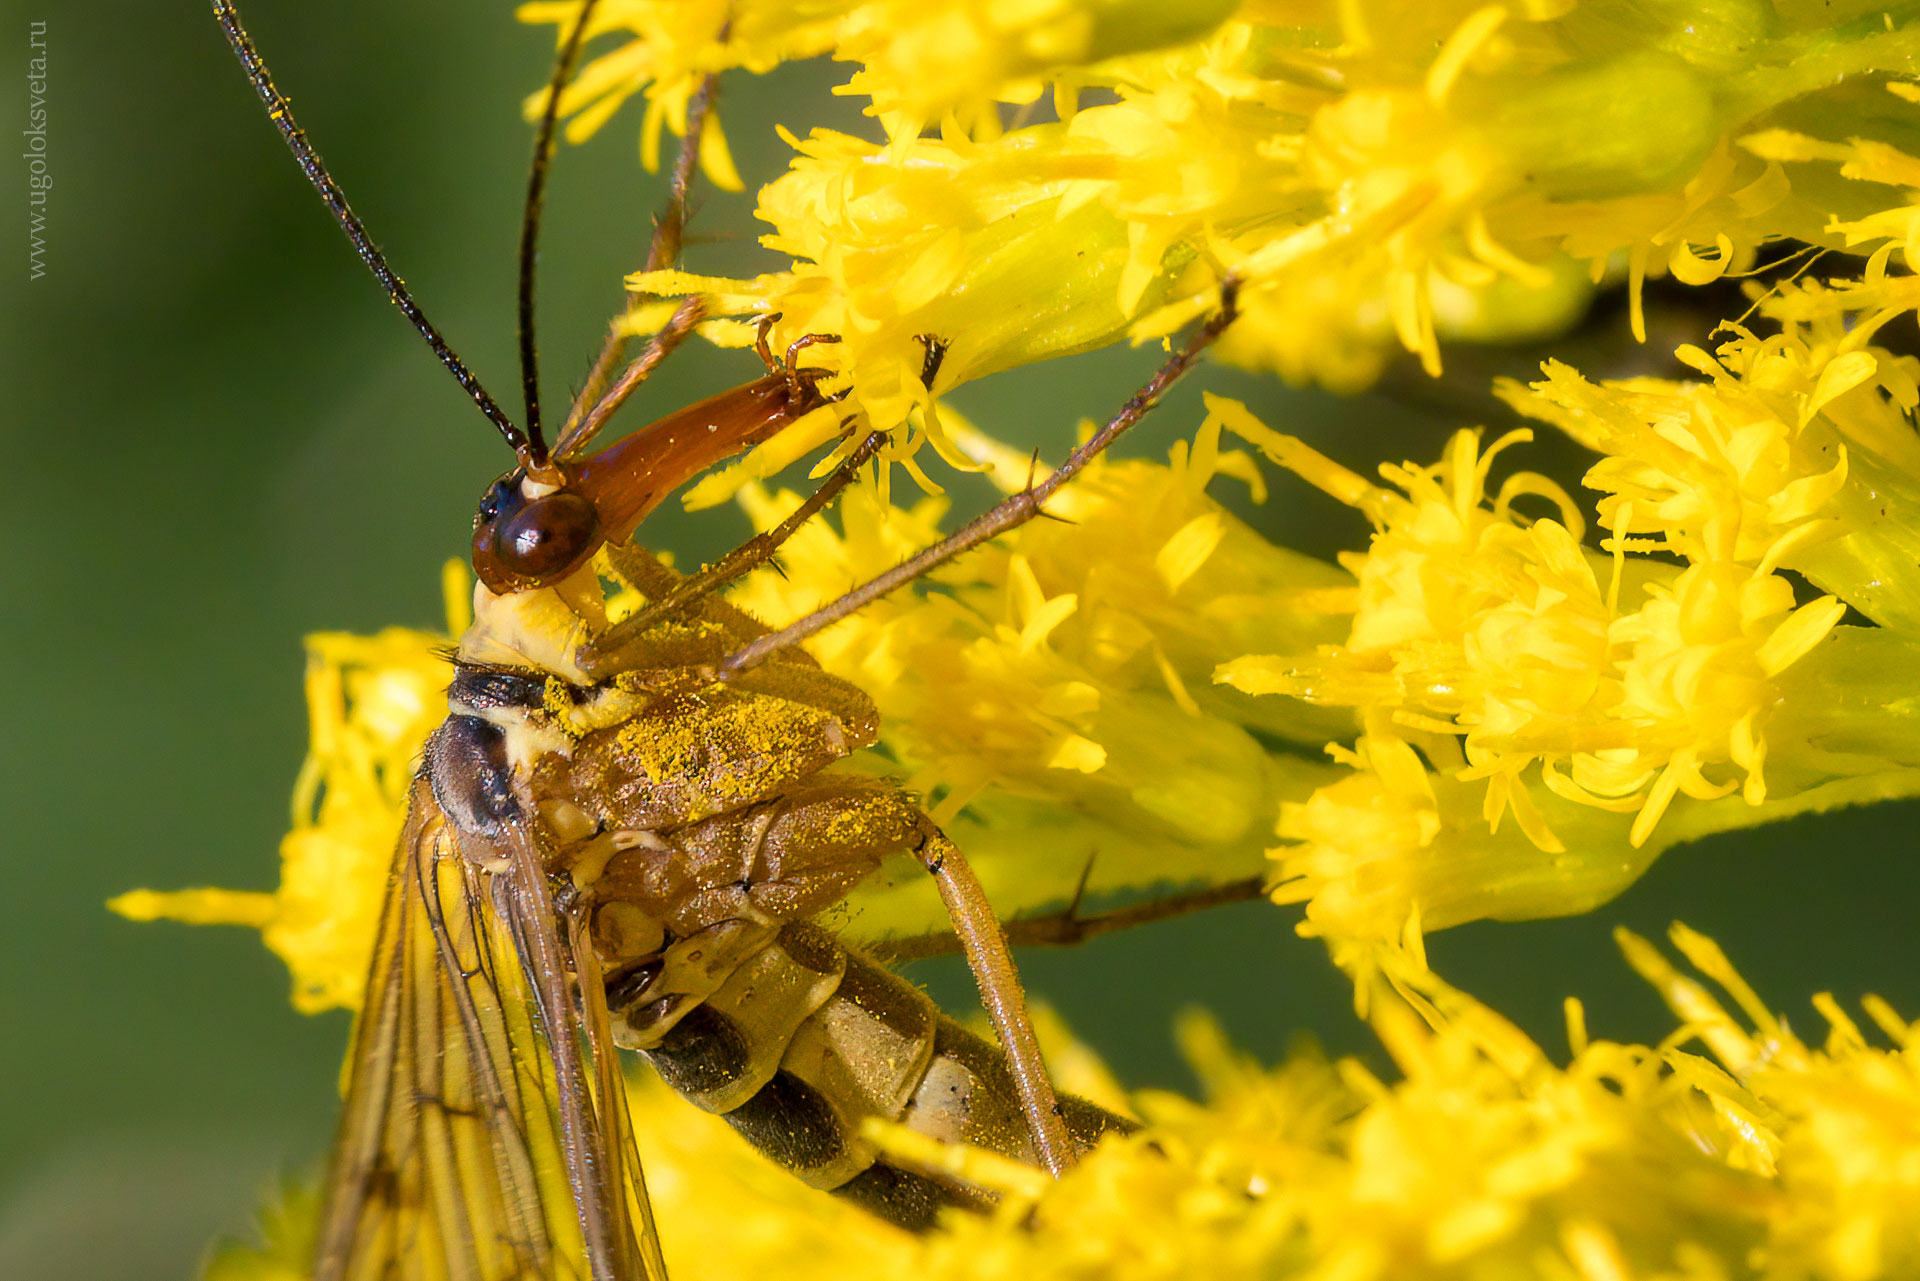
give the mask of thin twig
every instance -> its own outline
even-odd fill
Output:
[[[1212,907],[1256,900],[1264,895],[1267,881],[1260,877],[1251,877],[1197,890],[1174,894],[1106,912],[1082,916],[1073,910],[1008,920],[1002,926],[1011,946],[1071,946],[1106,934]],[[959,937],[948,931],[863,943],[860,949],[876,960],[890,964],[961,952]]]

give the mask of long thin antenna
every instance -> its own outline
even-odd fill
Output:
[[[560,97],[572,75],[597,0],[586,0],[558,55],[541,116],[527,186],[518,251],[517,331],[522,382],[526,405],[526,463],[531,467],[543,467],[549,459],[542,431],[535,326],[535,281],[538,237],[548,173],[554,149]]]
[[[212,9],[244,71],[294,157],[365,264],[466,393],[517,452],[526,447],[527,437],[515,426],[435,328],[373,242],[366,229],[294,119],[288,103],[274,85],[267,67],[242,25],[231,0],[212,0]]]

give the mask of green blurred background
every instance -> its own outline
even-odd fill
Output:
[[[249,932],[130,924],[105,913],[103,899],[136,885],[270,887],[303,737],[300,636],[311,630],[438,624],[437,565],[461,550],[475,497],[505,461],[498,442],[371,284],[286,157],[201,3],[9,7],[5,38],[22,66],[29,19],[48,22],[52,172],[46,276],[26,280],[22,168],[0,164],[16,263],[5,272],[7,561],[0,667],[11,676],[0,769],[6,827],[0,966],[0,1278],[183,1278],[214,1233],[244,1231],[255,1202],[278,1174],[310,1170],[326,1146],[346,1017],[294,1015],[283,970]],[[511,404],[513,255],[527,135],[517,104],[546,74],[549,34],[515,25],[507,8],[432,0],[316,6],[254,0],[246,16],[297,111],[376,234],[458,349]],[[1671,1024],[1608,940],[1616,922],[1655,934],[1676,916],[1720,938],[1757,988],[1804,1032],[1819,1030],[1807,997],[1878,990],[1908,1014],[1920,1013],[1920,979],[1912,963],[1914,808],[1890,806],[1672,852],[1624,898],[1584,920],[1460,928],[1430,941],[1435,966],[1564,1054],[1560,998],[1580,993],[1596,1036],[1657,1039]],[[1271,1059],[1303,1032],[1340,1052],[1370,1052],[1344,982],[1291,928],[1295,916],[1256,903],[1023,960],[1031,982],[1135,1084],[1189,1086],[1168,1034],[1175,1009],[1210,1005],[1242,1046]],[[559,160],[543,264],[542,317],[550,403],[578,376],[643,244],[660,190],[636,165],[637,111]],[[1398,370],[1381,393],[1348,402],[1214,369],[1202,378],[1351,464],[1435,455],[1447,429],[1491,416],[1477,390],[1493,367],[1525,373],[1527,357],[1452,352],[1450,380],[1436,387]],[[1153,363],[1155,353],[1109,352],[1007,375],[956,397],[984,425],[1058,454],[1079,415],[1109,413]],[[860,126],[847,101],[826,96],[834,69],[815,65],[728,86],[724,120],[750,183],[784,163],[771,120]],[[1364,541],[1360,519],[1279,477],[1274,501],[1256,517],[1280,539],[1323,553]],[[696,266],[758,262],[747,200],[708,193],[698,213]],[[749,358],[699,350],[675,360],[634,410],[672,405],[755,374]],[[731,545],[744,526],[728,511],[659,520],[649,537],[694,559]],[[1130,445],[1156,457],[1199,419],[1190,385]],[[1609,302],[1577,339],[1602,374],[1624,349],[1624,316]],[[1577,476],[1577,452],[1548,441],[1518,464]],[[919,975],[942,994],[966,991],[957,969],[936,964]]]

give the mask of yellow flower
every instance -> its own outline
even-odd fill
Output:
[[[874,112],[900,113],[928,122],[954,112],[970,127],[998,131],[991,108],[996,101],[1029,103],[1041,93],[1046,78],[1088,63],[1198,37],[1230,16],[1232,0],[1206,0],[1170,8],[1153,0],[1121,0],[1092,5],[1072,0],[1035,0],[1015,5],[981,3],[977,0],[847,0],[799,5],[731,0],[606,0],[597,7],[588,37],[622,31],[630,38],[621,48],[589,60],[562,100],[562,111],[575,117],[568,133],[577,140],[597,130],[633,93],[644,92],[650,99],[642,143],[648,169],[656,168],[661,124],[682,130],[686,102],[704,74],[737,68],[762,73],[781,62],[828,54],[860,65],[847,91],[872,99]],[[578,18],[580,0],[537,0],[519,7],[521,21],[554,24],[563,32]],[[537,96],[527,104],[530,116],[540,109]]]
[[[1548,793],[1534,796],[1522,779],[1491,787],[1464,771],[1430,770],[1410,742],[1394,733],[1385,716],[1373,716],[1374,726],[1350,749],[1329,743],[1328,754],[1350,772],[1299,800],[1284,800],[1276,830],[1284,844],[1267,852],[1274,862],[1273,901],[1306,906],[1298,933],[1325,938],[1337,959],[1353,943],[1417,939],[1427,931],[1485,918],[1519,920],[1587,911],[1610,899],[1640,876],[1660,850],[1703,831],[1771,817],[1783,807],[1758,814],[1734,814],[1720,808],[1679,832],[1668,823],[1641,847],[1630,845],[1626,816]],[[1543,852],[1520,823],[1489,824],[1489,798],[1532,808],[1528,825],[1546,829],[1564,848]],[[1440,750],[1431,737],[1420,737],[1432,755]]]
[[[647,170],[658,169],[663,130],[684,134],[687,108],[704,75],[732,68],[768,69],[788,57],[811,57],[831,47],[828,32],[782,19],[771,5],[752,8],[731,26],[725,55],[717,39],[735,6],[709,2],[659,3],[654,0],[607,0],[597,6],[586,38],[622,31],[631,38],[618,50],[587,59],[560,98],[560,111],[571,118],[566,136],[577,142],[591,135],[635,93],[644,93],[648,102],[641,132],[641,156]],[[563,39],[580,17],[580,0],[533,0],[520,6],[516,14],[523,22],[555,24],[557,39]],[[741,186],[717,123],[710,121],[700,154],[702,170],[720,187],[736,190]],[[546,91],[529,96],[524,107],[530,119],[545,111]]]
[[[1749,988],[1712,940],[1675,925],[1672,940],[1694,966],[1725,989],[1754,1028],[1745,1030],[1701,984],[1681,974],[1645,942],[1621,930],[1619,938],[1633,964],[1702,1041],[1724,1071],[1673,1048],[1666,1055],[1677,1076],[1711,1103],[1713,1123],[1701,1127],[1703,1145],[1722,1159],[1766,1175],[1783,1194],[1771,1202],[1768,1239],[1758,1261],[1769,1275],[1803,1275],[1850,1281],[1912,1274],[1920,1263],[1920,1031],[1876,996],[1864,999],[1863,1009],[1892,1047],[1880,1049],[1830,995],[1815,997],[1815,1006],[1830,1027],[1825,1043],[1817,1048],[1802,1042]]]
[[[1308,903],[1308,929],[1336,937],[1397,938],[1416,916],[1431,929],[1486,914],[1510,917],[1584,910],[1624,886],[1673,839],[1850,800],[1913,793],[1920,746],[1899,716],[1919,639],[1904,631],[1920,598],[1910,533],[1914,523],[1913,362],[1864,344],[1840,314],[1796,324],[1765,340],[1738,328],[1714,358],[1691,348],[1681,354],[1710,381],[1593,384],[1553,361],[1533,389],[1504,388],[1516,408],[1554,423],[1603,455],[1585,478],[1599,492],[1606,558],[1579,546],[1583,522],[1570,497],[1542,477],[1517,472],[1489,495],[1492,457],[1528,433],[1513,432],[1482,452],[1476,433],[1457,434],[1439,467],[1382,466],[1394,490],[1374,486],[1298,441],[1271,431],[1236,403],[1210,398],[1211,416],[1314,484],[1369,515],[1378,530],[1367,553],[1341,558],[1356,586],[1324,601],[1353,615],[1345,644],[1233,658],[1216,675],[1239,689],[1355,708],[1367,733],[1356,752],[1336,753],[1359,773],[1282,812],[1279,899]],[[1797,601],[1787,569],[1840,593]],[[1888,628],[1840,626],[1849,602]],[[1655,835],[1680,796],[1704,805]],[[1515,507],[1523,499],[1550,504],[1557,518],[1526,519]],[[1789,313],[1808,295],[1801,290],[1778,302]],[[1509,815],[1528,843],[1502,834]]]
[[[1265,748],[1257,735],[1277,735],[1314,746],[1340,727],[1340,718],[1290,712],[1209,682],[1220,653],[1257,642],[1310,644],[1331,634],[1312,602],[1337,571],[1267,543],[1205,496],[1216,474],[1250,476],[1250,459],[1220,448],[1217,428],[1175,448],[1171,465],[1099,462],[1048,505],[1058,520],[1035,522],[933,575],[934,591],[894,596],[822,633],[810,647],[826,667],[869,690],[882,712],[882,742],[900,771],[967,851],[1003,914],[1072,899],[1081,885],[1092,892],[1236,879],[1260,874],[1264,843],[1283,798],[1302,796],[1329,771]],[[797,617],[938,537],[933,499],[906,510],[881,505],[872,487],[852,488],[840,503],[841,534],[823,519],[808,523],[787,547],[782,572],[762,571],[745,580],[734,599],[771,623]],[[888,905],[863,904],[862,928],[905,929],[916,912],[929,929],[939,913],[928,886],[912,882],[888,891]],[[1009,490],[1025,483],[1033,464],[953,419],[954,441]],[[800,500],[754,489],[742,496],[757,525],[772,526]]]
[[[1749,267],[1765,242],[1785,235],[1860,248],[1913,230],[1888,193],[1911,181],[1913,165],[1882,144],[1816,144],[1805,135],[1745,130],[1786,102],[1815,124],[1858,119],[1834,82],[1906,70],[1920,41],[1920,29],[1757,4],[1633,6],[1625,0],[1251,5],[1166,6],[1041,0],[1019,6],[885,0],[810,7],[609,0],[594,27],[634,38],[591,62],[565,104],[587,132],[630,93],[649,93],[648,154],[662,119],[677,121],[700,73],[828,53],[859,65],[843,92],[866,99],[885,136],[869,141],[818,130],[800,139],[789,174],[763,187],[759,213],[789,268],[744,281],[656,272],[629,282],[647,294],[709,293],[719,313],[783,312],[779,342],[810,332],[841,333],[847,344],[822,353],[871,425],[895,431],[928,397],[917,384],[918,334],[936,334],[957,348],[936,392],[990,371],[1118,340],[1159,337],[1211,305],[1221,280],[1238,278],[1242,317],[1221,346],[1227,358],[1348,389],[1370,382],[1395,342],[1438,371],[1440,333],[1509,339],[1563,328],[1585,305],[1588,286],[1623,263],[1636,291],[1649,273],[1701,284]],[[526,19],[562,23],[578,11],[572,3],[525,7]],[[1050,81],[1054,108],[1003,116],[995,102],[1035,104]],[[709,336],[744,346],[747,327],[714,322]],[[1860,216],[1823,223],[1814,208],[1840,208]]]
[[[1637,711],[1669,719],[1684,710],[1694,723],[1697,750],[1726,731],[1729,756],[1748,771],[1748,792],[1765,794],[1758,767],[1765,745],[1747,740],[1755,692],[1821,648],[1808,676],[1854,649],[1901,643],[1894,635],[1836,626],[1848,604],[1884,627],[1907,633],[1920,618],[1920,571],[1908,531],[1920,507],[1920,452],[1913,446],[1911,417],[1920,362],[1868,345],[1874,325],[1855,325],[1859,313],[1825,307],[1826,289],[1789,288],[1767,305],[1787,319],[1782,333],[1763,338],[1738,328],[1713,356],[1689,347],[1680,354],[1711,381],[1679,384],[1643,379],[1595,387],[1555,361],[1529,392],[1509,384],[1502,392],[1521,411],[1553,422],[1606,456],[1588,472],[1587,484],[1606,493],[1599,506],[1619,560],[1635,551],[1671,551],[1691,566],[1671,582],[1648,584],[1652,599],[1636,619],[1615,622],[1615,640],[1632,643],[1630,702]],[[1782,570],[1793,570],[1833,594],[1798,605]]]
[[[628,287],[661,296],[701,292],[714,312],[742,315],[782,314],[773,336],[776,349],[806,334],[836,334],[842,341],[810,350],[806,359],[841,374],[830,386],[849,393],[839,410],[880,429],[897,429],[938,394],[992,372],[1114,342],[1141,310],[1164,299],[1167,284],[1146,276],[1126,298],[1120,295],[1134,259],[1127,226],[1102,204],[1072,198],[1075,163],[1066,127],[1057,125],[983,142],[913,137],[880,144],[820,130],[796,145],[801,153],[788,173],[761,189],[759,213],[777,229],[764,242],[795,260],[791,271],[747,281],[719,280],[671,271],[635,275]],[[724,485],[709,479],[689,499],[696,505],[720,501],[746,480],[767,476],[793,458],[794,443],[776,439],[730,473]],[[908,454],[925,438],[951,462],[960,463],[935,414],[915,417],[920,434],[900,442]],[[753,337],[751,325],[712,321],[702,330],[719,341],[745,346]],[[920,381],[929,335],[946,345],[938,377],[931,391]],[[838,417],[826,421],[822,431],[838,434]]]
[[[1641,939],[1621,935],[1630,961],[1670,1002],[1683,1027],[1657,1047],[1590,1039],[1579,1002],[1568,1000],[1570,1059],[1563,1067],[1508,1021],[1428,970],[1417,953],[1375,948],[1365,959],[1373,1027],[1397,1072],[1385,1080],[1354,1059],[1331,1063],[1309,1051],[1267,1070],[1234,1053],[1204,1016],[1188,1016],[1180,1037],[1207,1091],[1203,1103],[1152,1091],[1134,1098],[1148,1125],[1139,1135],[1109,1138],[1057,1182],[963,1150],[956,1157],[1002,1190],[1007,1202],[991,1217],[954,1213],[926,1236],[908,1236],[773,1169],[716,1119],[697,1112],[650,1079],[629,1089],[667,1262],[676,1278],[918,1276],[934,1281],[1101,1276],[1119,1281],[1190,1277],[1410,1278],[1476,1276],[1801,1276],[1837,1281],[1908,1275],[1920,1261],[1920,1034],[1874,997],[1863,1004],[1893,1048],[1877,1048],[1831,998],[1815,1002],[1832,1027],[1824,1048],[1807,1047],[1762,1005],[1710,941],[1676,926],[1674,941],[1700,971],[1728,990],[1754,1028],[1749,1031]],[[228,1247],[209,1274],[220,1281],[300,1276],[298,1246],[315,1207],[292,1189],[270,1216],[267,1248]],[[882,1127],[874,1137],[904,1151],[911,1142]],[[1680,1048],[1698,1037],[1707,1055]]]

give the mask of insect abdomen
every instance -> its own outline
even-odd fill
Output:
[[[642,1027],[632,1029],[665,1081],[694,1104],[722,1116],[761,1151],[811,1185],[843,1196],[904,1228],[923,1231],[945,1205],[981,1209],[993,1198],[969,1186],[893,1165],[859,1131],[867,1115],[895,1121],[942,1141],[963,1141],[1033,1165],[1038,1159],[1000,1050],[946,1018],[922,991],[810,925],[793,922],[649,1047]],[[1070,1136],[1084,1149],[1109,1130],[1129,1131],[1133,1124],[1084,1100],[1063,1095],[1061,1102]]]

